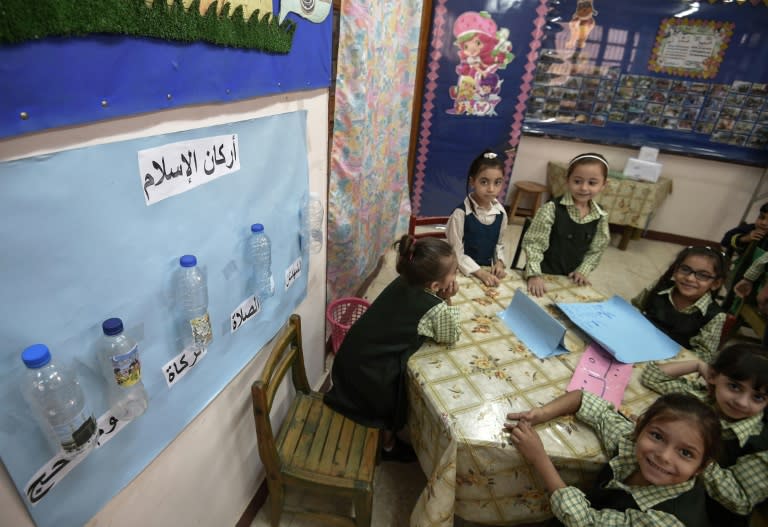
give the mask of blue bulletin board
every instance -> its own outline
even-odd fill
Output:
[[[768,4],[761,1],[741,1],[737,2],[646,0],[642,2],[594,0],[564,0],[550,7],[523,128],[526,133],[637,147],[647,145],[665,151],[760,166],[768,163],[768,58]]]
[[[306,112],[302,111],[223,125],[72,150],[0,164],[0,205],[5,218],[0,227],[4,247],[0,257],[0,286],[4,300],[0,306],[0,334],[4,335],[0,354],[0,456],[38,526],[82,525],[149,464],[258,352],[306,297],[308,253],[300,244],[300,206],[308,192]],[[114,316],[122,318],[128,333],[138,340],[142,365],[142,378],[150,398],[148,410],[85,459],[33,506],[24,495],[27,481],[53,456],[20,393],[19,384],[24,368],[19,355],[26,346],[40,341],[48,345],[55,360],[74,366],[96,418],[108,410],[106,388],[95,358],[102,320]],[[145,204],[144,175],[138,170],[137,152],[174,143],[221,136],[238,137],[240,169],[149,206]],[[195,254],[208,277],[209,307],[214,337],[203,360],[169,389],[162,367],[179,353],[173,326],[171,279],[181,254]],[[262,223],[272,242],[272,270],[277,291],[249,321],[232,334],[230,316],[251,293],[245,250],[251,223]],[[304,270],[286,290],[287,270],[299,259]]]
[[[420,95],[422,109],[419,116],[419,129],[414,162],[411,201],[413,213],[422,216],[448,215],[466,196],[467,171],[472,160],[488,147],[505,158],[505,176],[510,173],[521,132],[526,100],[535,69],[536,45],[543,35],[545,0],[522,0],[515,2],[488,2],[480,0],[434,0],[430,28],[430,47],[425,52],[424,93]]]
[[[296,24],[290,53],[274,54],[256,50],[231,48],[200,42],[189,43],[156,39],[103,34],[69,38],[53,37],[0,47],[0,138],[136,114],[205,103],[231,102],[258,96],[322,88],[330,85],[331,63],[332,16],[312,21],[297,15],[302,9],[296,0],[275,0],[273,13],[285,16]],[[326,5],[326,14],[330,2],[318,2],[317,10]]]

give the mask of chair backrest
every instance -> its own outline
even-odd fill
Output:
[[[260,378],[252,384],[252,396],[254,416],[258,439],[258,446],[261,459],[269,475],[279,477],[280,466],[277,449],[270,419],[270,413],[276,393],[289,370],[291,370],[293,384],[296,390],[306,393],[311,392],[306,373],[303,355],[301,332],[301,321],[299,315],[292,314],[287,323],[281,330],[274,342],[274,346],[266,362]]]
[[[510,268],[513,269],[522,270],[524,267],[518,267],[518,262],[520,258],[522,251],[522,242],[525,235],[531,223],[531,218],[526,217],[523,224],[521,232],[517,244]]]
[[[430,236],[431,237],[444,238],[446,237],[445,226],[450,216],[441,216],[419,217],[411,214],[409,221],[408,234],[417,239]],[[428,231],[421,230],[418,234],[415,228],[420,226],[423,227],[433,227]]]

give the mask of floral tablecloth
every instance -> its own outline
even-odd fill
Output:
[[[596,199],[609,215],[609,223],[628,226],[640,229],[646,229],[649,222],[655,212],[672,191],[672,180],[661,176],[656,183],[609,177],[607,186]],[[553,196],[560,196],[566,191],[566,177],[567,165],[559,162],[549,162],[547,166],[547,182]]]
[[[509,525],[543,520],[551,516],[547,494],[534,472],[519,455],[502,430],[506,414],[511,411],[521,411],[547,403],[564,392],[583,351],[587,337],[553,306],[553,302],[586,302],[603,300],[604,296],[590,287],[576,287],[563,276],[545,276],[549,290],[546,296],[536,300],[567,327],[565,344],[571,353],[541,360],[527,350],[497,315],[509,305],[516,288],[525,289],[525,282],[514,271],[496,288],[487,288],[474,278],[459,277],[460,292],[451,300],[461,311],[461,340],[451,348],[429,341],[409,360],[408,368],[409,427],[413,443],[428,482],[411,516],[411,527],[452,527],[454,514],[464,519],[491,525]],[[592,430],[567,416],[537,426],[545,447],[566,483],[584,488],[589,485],[599,468],[607,461]],[[621,409],[626,415],[638,416],[657,396],[639,385],[641,365],[637,364],[634,369]]]

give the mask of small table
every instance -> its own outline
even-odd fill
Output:
[[[646,229],[654,213],[672,191],[672,179],[661,177],[654,183],[616,177],[609,173],[608,184],[596,199],[608,213],[609,223],[625,226],[619,246],[619,250],[626,250],[630,239],[636,239],[640,237],[642,231]],[[567,164],[549,161],[547,167],[547,182],[553,196],[560,196],[566,191],[566,180]]]
[[[553,302],[586,302],[603,300],[604,296],[592,287],[576,287],[566,277],[544,275],[549,291],[538,302],[568,327],[565,342],[571,353],[542,360],[533,355],[496,315],[509,305],[516,288],[525,289],[525,281],[513,270],[496,289],[498,297],[487,296],[488,289],[474,278],[458,277],[460,289],[452,303],[460,308],[462,337],[453,348],[429,342],[410,358],[408,368],[409,427],[413,444],[429,482],[412,513],[411,526],[452,527],[454,514],[468,520],[490,525],[510,525],[544,520],[551,516],[547,492],[531,467],[523,460],[502,429],[508,412],[525,410],[545,404],[564,393],[588,339],[553,306]],[[587,488],[607,460],[596,437],[590,428],[567,416],[537,426],[546,449],[566,483]],[[634,369],[621,409],[626,415],[637,416],[658,396],[638,383],[642,365],[638,364]]]

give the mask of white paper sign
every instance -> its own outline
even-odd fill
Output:
[[[58,453],[34,474],[25,486],[24,494],[28,502],[33,506],[45,497],[50,490],[81,462],[86,458],[90,450],[88,450],[68,459],[63,453]],[[95,448],[101,447],[116,435],[131,420],[120,420],[113,416],[110,409],[97,420],[98,435]]]
[[[238,135],[233,134],[173,143],[159,147],[138,151],[139,174],[146,205],[152,205],[164,199],[189,190],[240,169]]]
[[[248,320],[260,312],[261,308],[261,304],[258,298],[254,294],[240,304],[232,313],[230,317],[231,321],[231,333],[235,332]]]
[[[191,348],[183,351],[173,359],[167,363],[162,367],[163,375],[169,389],[189,372],[207,353],[207,348],[197,349]]]
[[[292,263],[285,272],[285,290],[288,290],[298,277],[301,276],[302,268],[302,261],[300,257]]]

